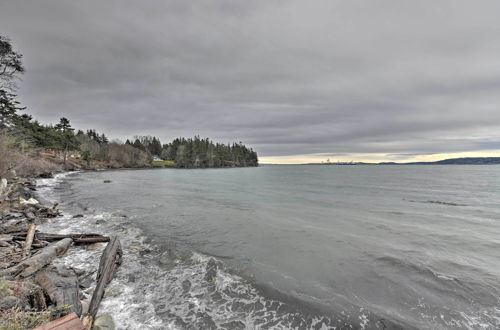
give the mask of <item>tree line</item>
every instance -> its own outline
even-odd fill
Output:
[[[256,152],[240,143],[227,144],[215,143],[207,138],[203,139],[198,136],[191,138],[176,138],[172,142],[162,145],[159,138],[148,136],[137,136],[132,143],[129,139],[125,143],[147,152],[163,160],[172,161],[175,167],[182,168],[201,168],[224,167],[237,167],[258,166],[258,157]]]
[[[44,125],[35,120],[32,116],[22,112],[26,108],[21,106],[17,99],[15,92],[17,88],[16,82],[25,70],[22,61],[22,55],[14,50],[10,41],[7,37],[0,35],[0,134],[8,137],[8,147],[22,152],[36,150],[50,150],[62,155],[65,164],[69,155],[77,153],[82,160],[89,164],[94,161],[106,162],[110,167],[142,167],[149,166],[154,161],[162,160],[169,161],[169,165],[181,168],[237,167],[246,166],[258,166],[257,153],[240,143],[227,144],[215,143],[208,139],[202,139],[198,136],[191,138],[178,138],[167,144],[162,144],[159,138],[150,136],[137,136],[123,143],[117,140],[110,141],[104,133],[99,133],[94,129],[75,131],[67,117],[62,117],[57,124]]]

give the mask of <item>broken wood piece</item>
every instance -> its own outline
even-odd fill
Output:
[[[106,286],[112,279],[118,267],[122,261],[122,251],[120,242],[117,236],[113,236],[107,245],[102,254],[96,278],[97,284],[90,303],[88,311],[83,320],[83,323],[86,329],[91,329],[93,325],[100,303],[104,295]]]
[[[82,314],[82,308],[79,296],[79,288],[77,276],[73,270],[65,268],[62,266],[53,266],[37,273],[34,280],[40,285],[47,294],[52,302],[57,306],[72,305],[71,310],[79,316]]]
[[[65,238],[70,238],[77,244],[91,243],[104,242],[109,242],[110,238],[106,236],[90,233],[92,234],[55,234],[37,233],[35,237],[39,240],[48,241],[56,241]]]
[[[26,238],[25,244],[23,248],[23,257],[28,257],[30,254],[30,252],[33,241],[34,238],[36,225],[35,224],[31,224],[29,227]]]
[[[45,247],[31,257],[22,261],[18,264],[14,266],[4,270],[0,271],[0,276],[17,276],[26,277],[32,275],[43,267],[48,264],[57,256],[64,253],[69,247],[72,243],[72,239],[66,238],[51,244]]]
[[[63,317],[36,328],[32,330],[83,330],[85,329],[82,323],[78,317],[74,312]]]

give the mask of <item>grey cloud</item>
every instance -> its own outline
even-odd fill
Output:
[[[197,134],[225,142],[242,141],[257,150],[262,157],[303,154],[388,153],[396,156],[467,151],[499,148],[500,134],[500,93],[500,22],[497,18],[500,6],[498,1],[319,1],[123,1],[119,2],[7,0],[0,5],[0,33],[9,35],[18,49],[24,54],[27,69],[20,91],[21,99],[34,115],[46,122],[53,122],[63,115],[68,116],[78,128],[97,128],[111,136],[123,139],[135,134],[155,134],[165,141],[180,135],[189,136]]]

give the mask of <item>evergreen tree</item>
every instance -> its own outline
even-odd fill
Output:
[[[74,133],[74,129],[72,128],[68,119],[62,116],[59,123],[53,128],[60,133],[61,142],[60,146],[63,151],[64,164],[66,164],[68,150],[74,150],[78,148],[78,141],[75,137]]]

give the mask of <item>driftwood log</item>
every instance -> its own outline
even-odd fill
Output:
[[[51,244],[42,249],[31,257],[22,261],[18,264],[10,268],[0,271],[0,276],[16,276],[25,277],[29,276],[33,274],[49,263],[57,256],[62,254],[69,248],[73,241],[69,238],[66,238]]]
[[[84,234],[51,234],[47,233],[35,232],[34,235],[34,242],[52,242],[61,240],[65,238],[71,238],[75,244],[87,244],[103,242],[110,242],[110,237],[92,233]],[[20,228],[5,228],[3,234],[8,234],[13,236],[15,240],[26,240],[29,233],[29,227],[22,227]]]
[[[80,316],[82,312],[82,308],[79,296],[79,288],[77,276],[74,271],[60,266],[58,267],[51,267],[41,271],[36,274],[35,280],[43,289],[47,294],[52,302],[57,306],[68,305],[72,305],[71,310]]]
[[[23,257],[27,257],[30,255],[30,251],[32,246],[33,240],[34,238],[36,225],[35,224],[31,224],[29,227],[26,237],[25,244],[23,248]]]
[[[36,233],[36,238],[41,241],[46,241],[50,242],[60,240],[66,238],[71,238],[75,244],[86,244],[102,242],[109,242],[110,238],[106,236],[91,233],[89,234],[58,234]]]
[[[122,261],[122,250],[120,242],[117,236],[113,236],[103,252],[101,257],[96,279],[97,282],[95,290],[92,296],[88,311],[83,320],[84,325],[87,329],[91,329],[101,301],[104,295],[106,287],[112,279],[118,267]]]

